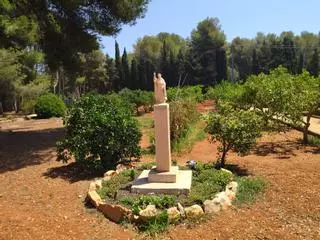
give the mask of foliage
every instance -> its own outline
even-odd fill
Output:
[[[167,92],[168,100],[169,102],[174,101],[181,99],[190,99],[196,102],[202,102],[204,99],[204,97],[202,93],[202,87],[201,85],[197,85],[195,86],[190,86],[178,87],[168,88]]]
[[[117,192],[121,186],[122,185],[127,183],[133,180],[132,177],[133,176],[132,171],[135,171],[133,170],[125,170],[121,172],[119,173],[121,174],[112,177],[110,180],[106,181],[102,181],[102,188],[99,188],[97,191],[101,198],[107,200],[114,200],[116,197]]]
[[[67,133],[65,139],[57,143],[58,160],[62,160],[66,162],[71,156],[75,157],[76,161],[95,160],[105,169],[115,165],[120,161],[125,159],[140,158],[140,150],[139,143],[141,136],[138,126],[137,120],[130,114],[130,108],[127,103],[123,101],[120,97],[113,95],[104,96],[89,94],[81,98],[72,105],[65,119],[65,125],[67,129]]]
[[[266,182],[260,178],[254,177],[240,177],[242,178],[237,178],[238,186],[238,192],[236,196],[237,203],[253,202],[256,197],[257,193],[261,192],[266,186]]]
[[[178,140],[186,135],[191,124],[196,122],[199,119],[199,115],[196,109],[196,105],[194,101],[187,99],[182,99],[184,100],[179,100],[171,102],[170,105],[170,138],[172,142],[178,141]]]
[[[183,203],[187,205],[191,205],[195,203],[199,204],[203,204],[204,201],[210,199],[214,198],[215,194],[219,192],[224,190],[226,186],[232,179],[233,175],[227,172],[220,170],[216,170],[212,164],[202,164],[198,163],[196,166],[196,169],[193,169],[193,176],[191,190],[187,198],[183,200]]]
[[[319,145],[320,147],[320,137],[316,137],[311,135],[310,137],[309,135],[308,141],[309,139],[309,144],[314,145]]]
[[[293,124],[296,128],[300,128],[304,134],[304,142],[308,143],[307,132],[310,125],[310,118],[313,113],[316,112],[320,105],[320,79],[312,76],[304,70],[302,74],[294,75],[290,74],[286,69],[280,67],[267,74],[261,74],[257,76],[250,76],[244,87],[245,89],[244,102],[250,107],[256,108],[264,118],[273,120],[276,119],[286,123]],[[302,117],[305,112],[307,116],[306,122]]]
[[[125,197],[121,199],[120,200],[121,203],[132,208],[134,214],[138,215],[139,211],[146,208],[149,204],[155,205],[156,208],[162,210],[172,207],[176,205],[177,201],[176,197],[169,195],[142,195],[138,197]]]
[[[136,111],[138,115],[139,113],[139,108],[142,106],[145,112],[149,112],[152,108],[152,106],[154,102],[153,97],[153,93],[150,91],[135,90],[131,90],[126,88],[123,88],[119,93],[120,96],[126,101],[133,106],[133,107]]]
[[[206,131],[211,135],[211,141],[219,141],[220,145],[218,148],[219,153],[219,157],[217,161],[217,167],[224,167],[226,159],[227,152],[230,150],[236,151],[239,155],[243,155],[247,154],[256,142],[256,138],[260,136],[261,132],[261,119],[254,111],[248,110],[242,110],[235,109],[228,104],[219,105],[218,113],[217,111],[208,115]]]
[[[66,109],[66,107],[62,99],[56,95],[51,93],[47,94],[41,95],[37,100],[35,106],[35,112],[39,118],[40,118],[61,117],[65,115]]]
[[[138,229],[141,231],[145,232],[152,236],[154,236],[157,234],[165,231],[169,225],[168,215],[166,211],[162,211],[154,218],[149,220],[146,222],[138,225]]]

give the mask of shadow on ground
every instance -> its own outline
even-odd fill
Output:
[[[100,170],[94,170],[91,165],[82,164],[78,162],[73,162],[66,165],[65,165],[48,169],[43,175],[47,177],[53,178],[60,178],[69,182],[72,183],[79,181],[85,180],[89,180],[94,178],[103,176],[104,171]]]
[[[55,145],[58,140],[62,138],[65,132],[63,128],[58,128],[54,129],[50,129],[31,131],[0,131],[0,174],[8,171],[12,171],[29,166],[36,165],[52,160],[55,156]],[[48,154],[48,150],[52,150],[52,154]]]
[[[282,159],[288,159],[292,156],[296,156],[297,155],[293,152],[297,149],[298,151],[301,146],[301,144],[297,142],[291,141],[283,141],[279,142],[264,142],[257,145],[254,150],[253,153],[259,156],[277,155],[277,158]]]

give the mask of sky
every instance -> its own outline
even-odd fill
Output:
[[[156,35],[160,32],[176,33],[185,38],[189,37],[191,32],[197,25],[202,20],[208,17],[217,17],[220,21],[223,30],[227,37],[227,41],[231,42],[233,38],[237,37],[254,38],[257,32],[280,34],[283,31],[292,31],[296,34],[306,31],[317,33],[320,31],[320,0],[219,0],[151,0],[144,18],[138,19],[136,24],[132,26],[124,26],[119,34],[114,37],[102,37],[100,42],[102,46],[102,51],[114,58],[114,41],[117,39],[122,53],[124,46],[129,53],[133,50],[133,44],[140,38],[146,35]]]

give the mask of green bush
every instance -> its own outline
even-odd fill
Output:
[[[66,111],[66,107],[62,99],[57,96],[57,95],[50,93],[47,94],[41,95],[37,100],[35,106],[35,113],[39,116],[37,117],[42,118],[59,117],[64,116],[64,115]]]
[[[119,97],[114,95],[110,96],[105,96],[90,94],[81,98],[70,107],[68,114],[65,119],[65,125],[67,129],[67,133],[64,140],[57,143],[58,160],[62,160],[66,162],[71,156],[75,157],[76,161],[81,161],[90,160],[96,162],[98,167],[102,167],[105,169],[114,167],[119,161],[126,160],[133,158],[139,158],[141,154],[139,145],[141,134],[138,128],[138,121],[130,114],[130,106]]]
[[[194,86],[190,86],[178,87],[168,88],[167,93],[168,100],[169,102],[176,101],[182,99],[190,99],[196,102],[201,102],[204,100],[204,96],[202,93],[202,86],[198,85]]]
[[[146,113],[152,110],[153,102],[154,104],[153,96],[153,92],[149,91],[136,90],[132,90],[125,88],[119,92],[119,94],[123,100],[127,101],[128,103],[132,105],[138,115],[139,111],[139,108],[142,107]]]
[[[154,218],[147,221],[147,222],[139,224],[138,227],[139,230],[145,232],[154,237],[157,234],[163,232],[168,228],[169,222],[168,215],[166,211],[162,211]]]
[[[194,123],[199,119],[199,115],[196,109],[196,103],[193,101],[189,99],[183,99],[175,101],[174,101],[170,103],[170,138],[172,142],[178,141],[181,138],[185,136],[188,131],[188,129],[192,123]]]

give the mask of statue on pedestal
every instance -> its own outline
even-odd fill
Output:
[[[161,73],[154,73],[153,82],[154,80],[154,84],[155,102],[157,104],[166,103],[167,98],[166,85],[165,80],[162,78]]]

